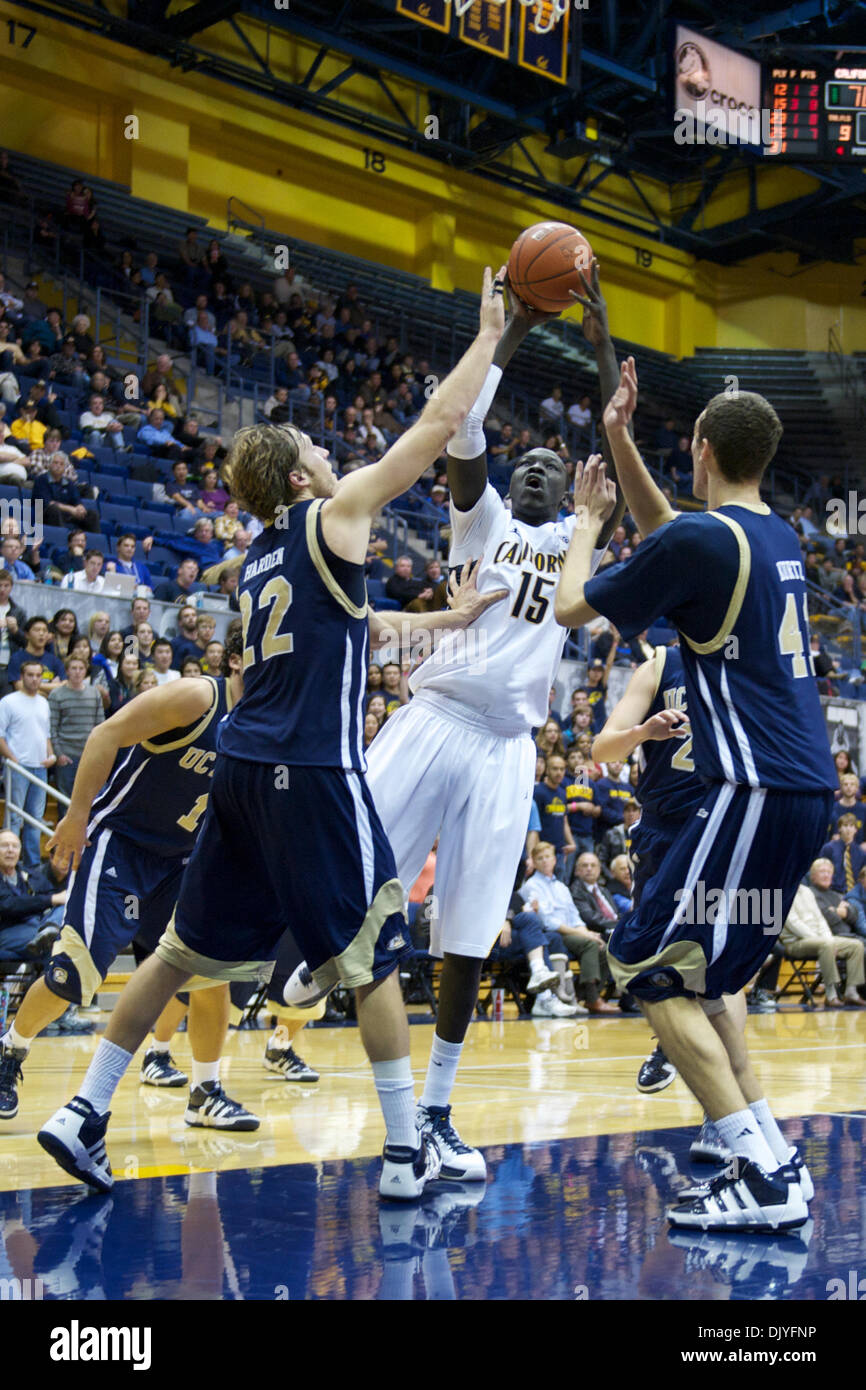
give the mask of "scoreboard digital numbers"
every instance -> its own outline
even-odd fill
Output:
[[[765,107],[769,108],[771,137],[764,150],[765,155],[825,160],[866,158],[866,69],[838,67],[831,71],[807,67],[782,66],[771,68],[765,84]]]

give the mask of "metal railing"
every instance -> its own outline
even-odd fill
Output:
[[[68,807],[71,801],[66,795],[13,759],[7,758],[4,763],[3,773],[5,806],[4,829],[10,830],[13,815],[49,838],[53,833],[53,827],[33,816],[12,799],[12,781],[13,773],[17,773],[29,782],[41,788],[63,806]]]

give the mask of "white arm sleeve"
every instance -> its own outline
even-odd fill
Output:
[[[473,459],[486,452],[486,441],[483,429],[483,423],[489,410],[502,376],[502,369],[495,365],[491,365],[480,393],[457,432],[448,444],[448,454],[457,459]]]

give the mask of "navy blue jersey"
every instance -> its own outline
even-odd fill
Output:
[[[168,857],[190,855],[207,805],[222,722],[228,710],[226,681],[206,677],[212,688],[211,706],[199,720],[183,729],[170,730],[152,739],[119,751],[108,780],[93,803],[87,837],[91,838],[99,829],[111,829],[134,841],[143,851]]]
[[[696,771],[705,779],[777,790],[819,791],[838,787],[811,658],[805,579],[798,539],[792,528],[764,506],[726,503],[716,511],[678,516],[643,541],[633,557],[588,581],[584,591],[588,605],[613,620],[627,640],[666,614],[680,631]]]
[[[535,784],[533,799],[538,810],[541,823],[541,841],[549,843],[559,850],[563,848],[565,843],[566,795],[565,781],[553,790],[545,781]],[[581,833],[586,834],[585,828]]]
[[[684,820],[691,810],[698,806],[705,792],[705,784],[695,771],[692,736],[685,739],[647,740],[639,747],[638,760],[640,772],[636,792],[641,807],[660,817],[677,821]],[[679,647],[657,647],[655,654],[656,691],[646,716],[646,720],[663,711],[673,709],[687,711],[685,673]]]
[[[321,524],[321,500],[297,503],[279,518],[286,524],[267,526],[250,547],[238,587],[244,637],[244,693],[226,724],[220,750],[232,757],[252,762],[330,767],[363,772],[367,768],[363,748],[364,703],[367,677],[368,613],[363,565],[354,565],[331,554],[324,542]]]

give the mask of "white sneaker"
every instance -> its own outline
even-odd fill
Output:
[[[740,1158],[737,1164],[737,1176],[728,1176],[724,1173],[711,1182],[707,1191],[696,1197],[681,1197],[666,1213],[670,1223],[675,1226],[705,1231],[740,1230],[772,1233],[801,1226],[808,1218],[808,1208],[802,1192],[796,1170],[789,1164],[768,1175],[760,1165],[748,1159]]]
[[[441,1161],[438,1149],[434,1141],[426,1135],[420,1134],[420,1148],[413,1149],[400,1145],[385,1145],[383,1152],[383,1164],[379,1185],[379,1192],[382,1197],[400,1201],[414,1200],[420,1196],[427,1184],[439,1176]]]
[[[105,1147],[105,1135],[110,1111],[98,1116],[91,1103],[76,1095],[68,1104],[57,1110],[37,1134],[37,1139],[42,1148],[51,1155],[63,1170],[101,1192],[110,1192],[114,1182]]]
[[[463,1142],[451,1121],[451,1106],[424,1106],[419,1103],[416,1112],[416,1123],[420,1133],[433,1140],[439,1152],[441,1163],[440,1178],[466,1182],[485,1182],[487,1177],[486,1161],[479,1150],[471,1147]]]
[[[284,987],[283,994],[284,1001],[287,1005],[299,1008],[310,1008],[329,995],[336,986],[332,985],[324,988],[317,985],[305,961],[300,964],[289,978]]]
[[[797,1173],[800,1187],[804,1200],[808,1203],[813,1200],[815,1193],[813,1181],[800,1152],[796,1146],[791,1146],[786,1162],[791,1165]]]
[[[548,989],[538,994],[531,1010],[531,1017],[564,1018],[572,1018],[577,1016],[580,1010],[579,1006],[566,1004]]]
[[[541,961],[533,964],[529,981],[526,988],[528,994],[535,994],[541,991],[550,990],[558,983],[559,977],[557,972],[552,970]]]

